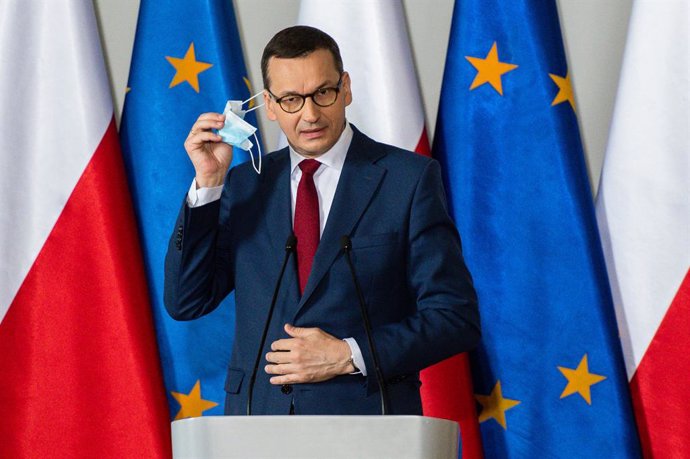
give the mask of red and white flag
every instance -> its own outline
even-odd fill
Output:
[[[690,9],[688,0],[637,0],[634,4],[613,120],[597,202],[597,216],[602,237],[638,426],[645,457],[690,458],[690,393],[687,388],[690,375],[690,69],[689,29]]]
[[[298,23],[317,27],[332,36],[339,45],[345,69],[351,75],[353,100],[347,111],[347,119],[369,136],[379,141],[429,156],[430,150],[425,124],[425,117],[402,4],[396,1],[382,0],[302,0]],[[467,356],[463,354],[452,358],[424,370],[421,375],[424,415],[459,421],[461,428],[463,457],[468,458],[482,457],[481,442]]]
[[[0,457],[94,457],[105,458],[164,457],[170,455],[169,422],[137,234],[113,116],[112,102],[92,2],[77,0],[11,0],[0,2],[0,158],[0,385]]]

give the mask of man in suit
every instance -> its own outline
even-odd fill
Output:
[[[311,27],[297,26],[278,32],[266,46],[262,59],[265,104],[269,119],[278,122],[290,146],[264,157],[262,174],[256,174],[249,163],[228,170],[233,150],[212,130],[222,128],[225,116],[215,113],[202,114],[193,126],[184,145],[197,174],[178,217],[166,257],[165,302],[171,317],[187,321],[211,312],[228,293],[235,290],[236,316],[235,338],[226,383],[226,414],[244,414],[250,377],[258,352],[264,358],[254,388],[254,414],[378,414],[380,406],[374,361],[362,323],[356,289],[340,242],[345,235],[351,239],[351,254],[369,314],[392,414],[421,414],[419,370],[476,345],[480,335],[476,295],[462,257],[459,235],[447,212],[438,162],[370,139],[346,121],[345,111],[352,100],[350,76],[345,72],[337,45],[329,35]],[[259,344],[284,255],[286,240],[293,231],[297,238],[296,256],[291,258],[279,291],[266,345],[261,351]]]

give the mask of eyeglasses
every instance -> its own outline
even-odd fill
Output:
[[[315,104],[320,107],[327,107],[332,105],[336,102],[342,83],[342,74],[337,83],[336,87],[329,87],[321,88],[310,94],[289,94],[279,98],[274,95],[271,91],[267,89],[271,96],[280,106],[283,111],[291,114],[300,111],[303,107],[307,98],[311,98],[314,103]]]

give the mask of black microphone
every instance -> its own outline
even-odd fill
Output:
[[[295,251],[297,240],[294,234],[290,234],[287,239],[285,245],[285,255],[278,280],[276,284],[271,303],[261,339],[254,366],[248,388],[247,415],[251,415],[252,402],[253,394],[253,390],[255,383],[258,369],[270,324],[277,300],[277,298],[287,264],[291,254]]]
[[[363,322],[370,350],[373,358],[376,378],[380,389],[381,407],[382,415],[388,415],[388,394],[386,385],[381,372],[378,353],[373,340],[370,321],[363,294],[356,276],[354,266],[351,257],[352,242],[348,235],[341,236],[341,246],[346,258],[352,276],[360,307]]]

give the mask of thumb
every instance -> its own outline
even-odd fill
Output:
[[[284,327],[285,332],[289,335],[294,338],[302,336],[305,333],[306,329],[304,328],[294,326],[290,324],[286,323]]]

